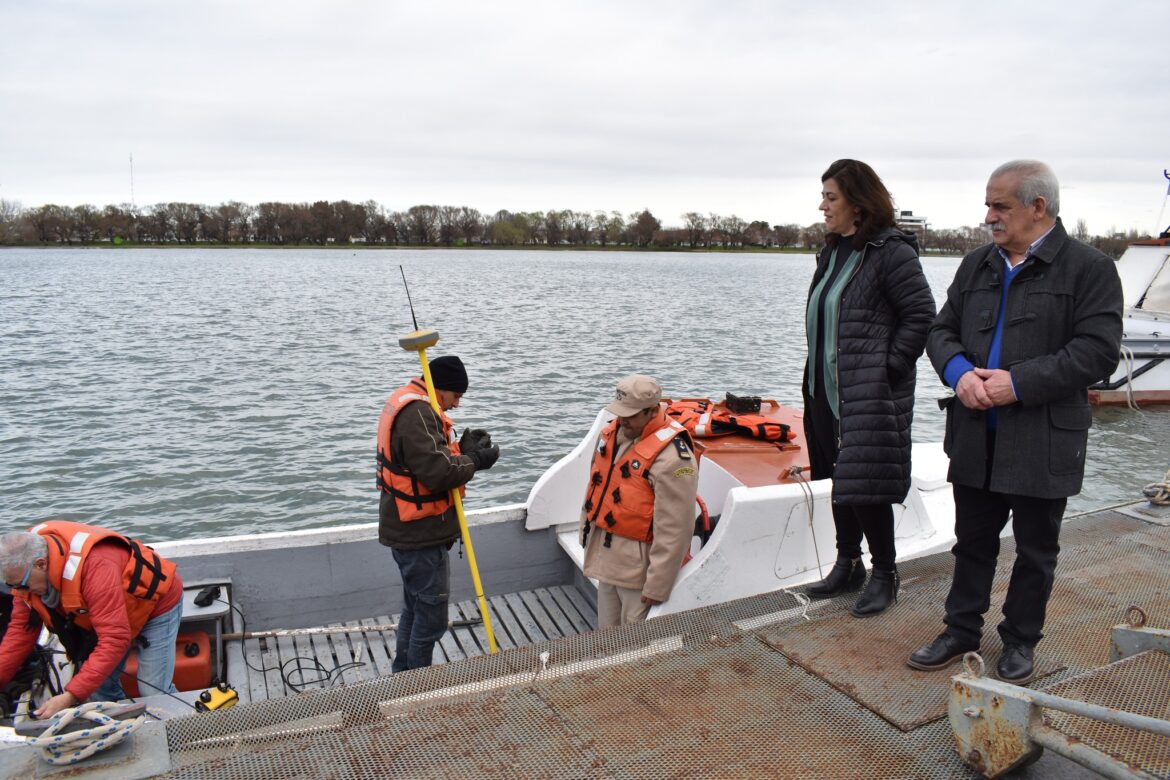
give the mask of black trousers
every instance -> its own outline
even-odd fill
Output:
[[[957,540],[952,550],[955,560],[952,584],[945,604],[947,632],[966,642],[980,643],[1000,548],[1000,534],[1011,515],[1016,547],[1016,556],[1003,609],[1004,618],[997,628],[1003,643],[1034,647],[1041,639],[1047,604],[1052,589],[1059,550],[1058,538],[1067,498],[1046,499],[993,492],[987,489],[954,484],[953,488],[956,513],[955,531]]]
[[[868,543],[873,567],[886,571],[894,571],[896,555],[893,510],[890,504],[841,504],[834,502],[832,506],[838,556],[852,559],[861,558],[861,544],[863,537]],[[808,429],[805,433],[809,446],[810,467],[814,480],[832,477],[838,455],[839,422],[833,415],[827,400],[822,395],[811,397],[808,406]]]

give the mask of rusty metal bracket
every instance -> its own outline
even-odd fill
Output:
[[[1115,625],[1111,630],[1110,653],[1110,661],[1115,662],[1151,649],[1162,650],[1170,655],[1170,631],[1148,627],[1146,614],[1139,606],[1131,605],[1127,611],[1128,623]]]
[[[988,778],[997,778],[1038,758],[1043,748],[1048,748],[1107,777],[1153,779],[1151,775],[1069,738],[1043,723],[1042,707],[1170,737],[1170,721],[1153,718],[1032,690],[982,676],[983,661],[976,653],[969,653],[964,657],[965,673],[952,677],[948,709],[948,714],[960,758],[969,766]]]

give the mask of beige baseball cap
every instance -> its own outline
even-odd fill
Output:
[[[615,400],[605,408],[619,417],[628,417],[639,413],[647,409],[658,405],[662,396],[661,386],[657,380],[645,375],[631,375],[620,380],[617,384],[615,391]]]

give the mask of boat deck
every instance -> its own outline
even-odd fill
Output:
[[[398,624],[398,614],[334,624],[330,628],[353,630],[336,633],[251,638],[244,641],[244,655],[247,678],[246,693],[241,690],[243,700],[256,702],[317,688],[367,681],[390,674],[395,647],[395,631],[375,628]],[[593,630],[596,625],[596,610],[577,589],[567,586],[558,586],[488,597],[490,615],[498,649],[506,650],[554,640]],[[484,655],[489,653],[489,644],[475,600],[449,604],[452,627],[435,647],[434,664],[439,665]]]
[[[592,611],[574,591],[563,587],[491,598],[501,652],[485,655],[482,626],[457,626],[442,643],[443,664],[404,673],[387,675],[393,635],[381,630],[248,645],[256,664],[285,665],[302,653],[337,672],[298,693],[153,724],[164,754],[146,776],[198,779],[357,778],[695,778],[718,777],[978,778],[957,756],[946,709],[952,676],[963,671],[959,665],[928,674],[907,668],[906,655],[942,630],[942,606],[954,566],[949,552],[900,563],[902,584],[897,605],[882,615],[859,621],[847,612],[854,596],[805,603],[792,592],[780,591],[668,615],[635,625],[591,631]],[[1043,641],[1037,651],[1038,676],[1029,687],[1076,690],[1084,701],[1170,720],[1170,662],[1143,666],[1127,699],[1113,681],[1104,686],[1085,683],[1109,662],[1110,630],[1139,605],[1153,627],[1170,627],[1170,512],[1146,518],[1127,510],[1104,510],[1068,519]],[[1066,720],[1053,725],[1074,741],[1110,751],[1154,778],[1170,778],[1170,746],[1165,738],[1125,730],[1106,732]],[[995,630],[1014,558],[1013,540],[1004,539],[981,653],[992,670],[1001,650]],[[1005,777],[1078,779],[1098,776],[1050,753]],[[256,697],[282,691],[284,682],[266,675],[252,684]],[[474,604],[464,602],[452,608],[452,619],[475,616]],[[367,665],[348,669],[357,655]]]

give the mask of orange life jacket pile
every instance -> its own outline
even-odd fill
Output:
[[[781,443],[791,440],[790,427],[760,414],[739,414],[731,412],[725,405],[716,403],[708,399],[683,399],[669,403],[665,410],[666,414],[684,426],[695,438],[708,438],[733,434],[741,434],[765,441]]]

